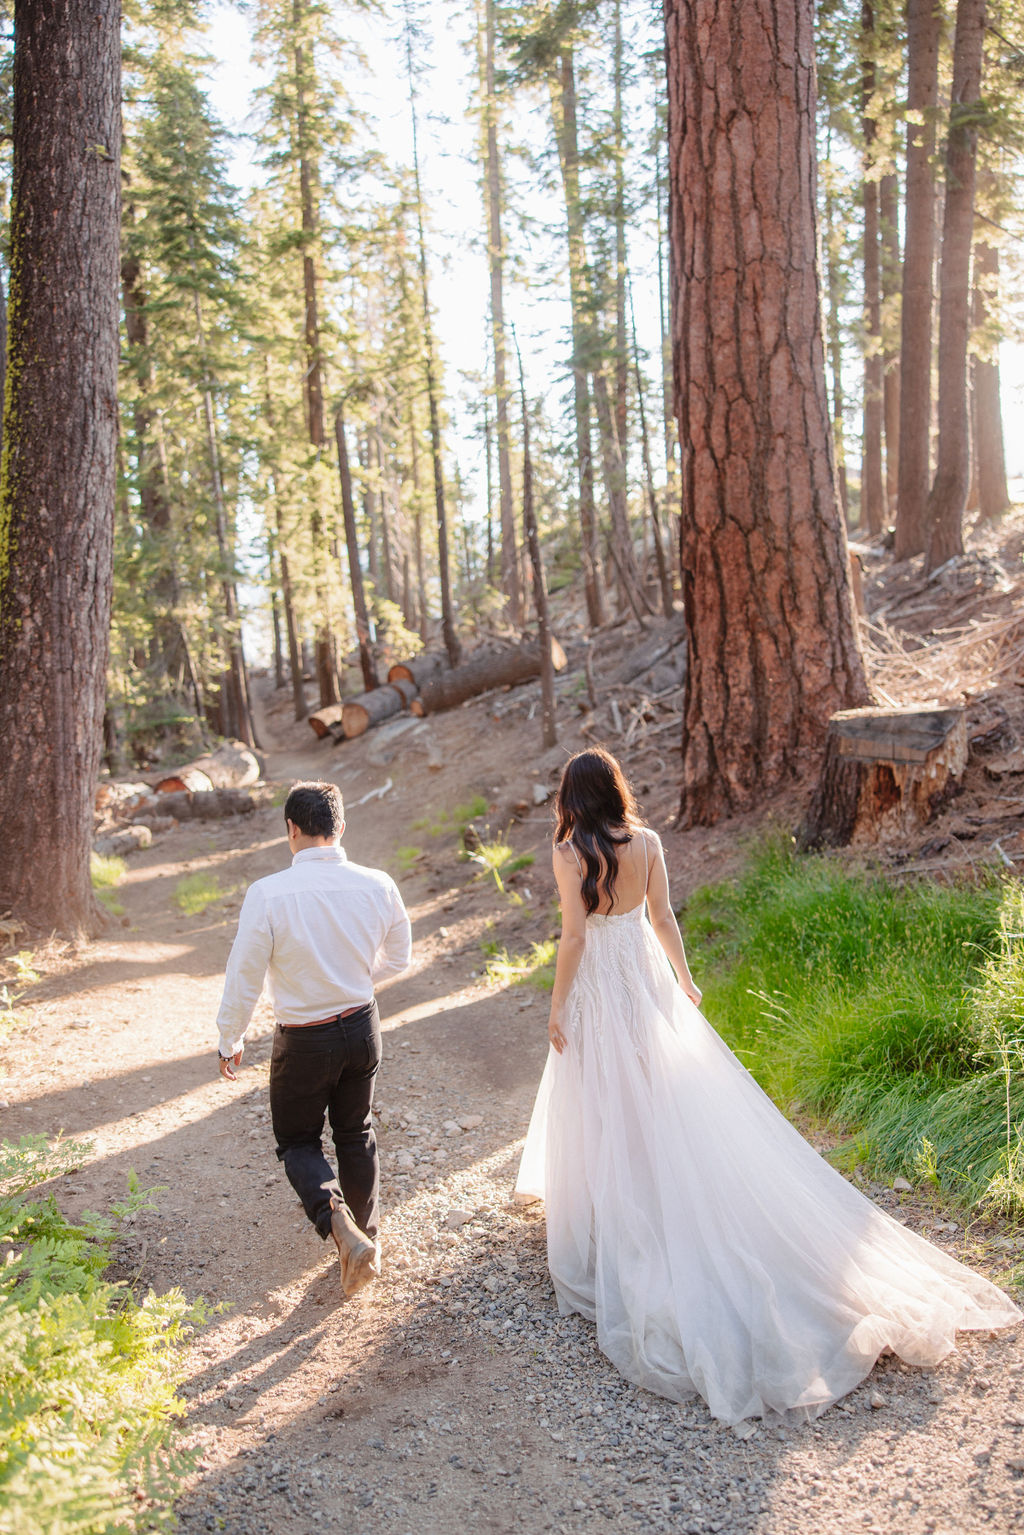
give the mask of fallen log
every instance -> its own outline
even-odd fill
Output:
[[[329,735],[335,739],[335,729],[341,727],[343,707],[340,703],[325,707],[307,716],[308,722],[318,737],[322,739]]]
[[[540,676],[542,655],[540,642],[534,637],[517,645],[498,650],[490,649],[475,656],[455,669],[448,670],[422,687],[419,696],[411,705],[413,714],[427,715],[456,707],[471,698],[495,688],[513,686]],[[558,641],[552,637],[552,656],[554,668],[557,672],[566,666],[566,656]]]
[[[219,819],[232,815],[253,813],[260,801],[246,789],[223,788],[207,790],[194,793],[187,790],[163,794],[159,803],[161,813],[166,816],[172,816],[179,820],[196,819]]]
[[[874,844],[891,839],[903,840],[933,818],[940,804],[954,793],[968,761],[965,711],[960,707],[926,709],[908,707],[884,709],[869,708],[841,711],[829,719],[821,777],[797,839],[800,849]]]
[[[104,857],[123,856],[150,846],[153,838],[153,833],[147,826],[134,824],[125,828],[93,840],[92,850],[96,855]]]
[[[408,679],[397,679],[345,703],[342,709],[342,728],[346,739],[356,738],[373,726],[398,713],[412,703],[417,695],[416,683]]]
[[[451,669],[447,654],[439,652],[424,652],[406,661],[396,663],[389,667],[387,681],[391,683],[400,680],[408,680],[414,682],[420,690],[428,683]]]
[[[216,789],[236,788],[241,789],[257,782],[260,776],[260,768],[256,757],[242,742],[228,741],[216,750],[161,778],[155,785],[155,793],[166,794],[184,791],[203,793]]]

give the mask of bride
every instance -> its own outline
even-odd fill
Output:
[[[599,1346],[619,1370],[635,1383],[677,1401],[699,1392],[716,1418],[733,1425],[773,1410],[815,1416],[856,1386],[888,1348],[913,1365],[934,1365],[954,1348],[956,1329],[997,1329],[1019,1320],[1019,1310],[994,1286],[882,1213],[818,1155],[780,1113],[697,1010],[701,995],[691,976],[671,904],[660,839],[641,820],[620,765],[598,749],[579,752],[567,762],[558,794],[554,868],[563,915],[549,1025],[551,1046],[521,1159],[516,1198],[545,1200],[549,1266],[560,1310],[596,1321]]]

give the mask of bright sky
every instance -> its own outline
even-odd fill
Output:
[[[467,401],[479,393],[466,379],[487,370],[487,273],[481,238],[483,216],[475,162],[474,128],[467,117],[476,63],[462,43],[472,35],[471,7],[457,0],[417,0],[416,18],[432,35],[429,73],[423,81],[420,126],[421,171],[433,227],[430,238],[431,282],[455,444],[471,493],[482,494],[482,447],[473,441]],[[564,281],[530,290],[510,281],[505,302],[524,354],[529,393],[544,397],[549,416],[557,416],[568,385],[566,374],[568,311]],[[411,137],[402,48],[383,17],[365,13],[350,27],[367,54],[369,69],[360,103],[378,124],[377,144],[398,163],[411,163]],[[210,76],[215,107],[228,126],[242,135],[252,128],[250,93],[259,81],[250,57],[249,22],[227,0],[215,0],[209,42],[218,63]],[[640,344],[654,357],[659,344],[656,257],[651,228],[638,228],[632,232],[631,260]],[[1012,476],[1024,476],[1024,343],[1004,343],[1001,354],[1008,467]],[[540,228],[515,240],[528,265],[561,260],[559,243]],[[533,186],[526,197],[531,222],[558,231],[561,217],[558,199]],[[255,179],[250,147],[242,137],[231,171],[243,188]],[[522,111],[516,125],[517,136],[528,139],[546,132],[541,111]],[[648,410],[656,418],[658,402],[652,397]]]

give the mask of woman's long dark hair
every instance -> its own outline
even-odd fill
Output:
[[[631,789],[617,760],[602,748],[591,748],[575,754],[566,762],[556,800],[556,843],[562,843],[570,838],[583,860],[584,874],[581,891],[588,916],[598,909],[601,887],[612,904],[619,867],[619,851],[643,824]],[[602,862],[605,873],[601,880]]]

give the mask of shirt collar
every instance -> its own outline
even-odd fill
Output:
[[[319,861],[343,863],[347,862],[347,855],[344,849],[337,845],[325,845],[303,849],[294,854],[292,861],[293,866],[301,862],[307,862]]]

